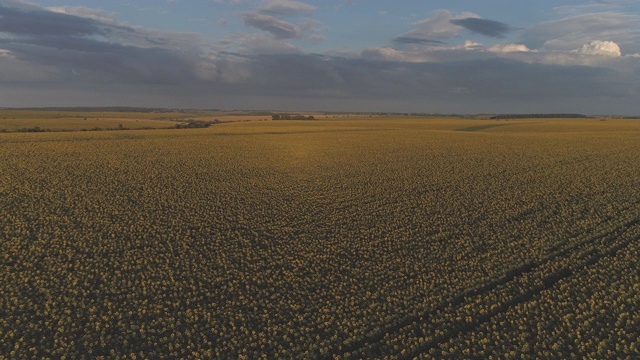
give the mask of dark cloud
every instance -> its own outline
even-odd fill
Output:
[[[26,10],[8,7],[0,5],[0,32],[2,32],[19,35],[50,36],[80,36],[98,34],[103,33],[97,22],[91,19],[74,16],[43,10]]]
[[[513,60],[490,59],[448,62],[410,63],[395,61],[375,61],[364,59],[302,55],[275,55],[251,57],[249,64],[252,75],[247,82],[228,86],[219,95],[224,93],[260,103],[260,98],[271,100],[271,104],[305,104],[315,109],[364,109],[368,111],[389,111],[393,109],[400,111],[453,112],[495,112],[500,110],[538,112],[550,111],[567,112],[614,112],[621,113],[626,110],[602,108],[603,100],[620,103],[620,99],[629,98],[627,92],[632,82],[614,71],[602,68],[579,66],[533,64]],[[217,86],[202,89],[206,93],[215,93]],[[248,101],[244,106],[252,107]],[[595,104],[591,109],[587,104]]]
[[[443,45],[447,43],[445,43],[437,40],[420,38],[416,37],[401,36],[394,39],[393,38],[393,42],[403,44],[417,44],[438,45]]]
[[[449,21],[455,25],[461,26],[472,32],[483,35],[496,38],[500,38],[506,36],[504,35],[513,29],[510,26],[501,22],[496,21],[492,20],[475,18],[467,18],[463,19],[454,19]]]
[[[187,46],[183,43],[179,46],[174,47],[183,37],[169,34],[143,30],[87,18],[50,11],[44,8],[13,8],[0,5],[0,31],[6,35],[0,35],[0,48],[10,52],[11,56],[17,60],[30,64],[56,69],[58,74],[76,74],[80,72],[94,80],[129,83],[135,82],[156,83],[177,83],[198,78],[197,68],[203,61],[198,53],[186,51]],[[21,64],[22,69],[27,65]]]
[[[20,59],[30,63],[69,69],[69,71],[87,71],[107,82],[134,83],[138,82],[151,83],[180,83],[197,78],[191,70],[193,65],[178,54],[158,48],[150,48],[146,49],[87,40],[66,43],[62,41],[42,45],[43,40],[34,41],[17,44],[7,44],[2,46],[9,49]],[[50,44],[56,48],[51,49]]]
[[[450,92],[465,89],[464,94],[469,97],[497,103],[518,98],[536,99],[573,98],[578,99],[593,96],[604,96],[621,93],[607,85],[607,81],[618,76],[611,70],[582,66],[572,66],[533,64],[504,59],[484,59],[449,62],[433,62],[411,63],[396,61],[386,61],[304,54],[238,56],[239,60],[243,61],[252,75],[246,81],[230,86],[225,86],[225,90],[240,95],[298,97],[310,97],[331,98],[330,94],[351,98],[386,99],[402,99],[427,102],[448,97]]]
[[[277,39],[289,39],[299,37],[299,30],[295,25],[268,15],[261,14],[256,12],[247,12],[242,15],[242,19],[245,25],[253,27],[270,33]]]
[[[302,54],[240,55],[226,53],[212,60],[220,76],[210,81],[199,80],[177,83],[168,87],[161,83],[147,81],[131,81],[125,93],[118,82],[87,82],[71,90],[64,83],[34,84],[33,88],[44,96],[47,88],[58,100],[57,105],[96,103],[95,97],[108,100],[101,104],[121,105],[156,106],[244,108],[278,108],[298,110],[402,111],[431,112],[494,112],[498,111],[624,113],[634,109],[631,100],[626,100],[628,108],[606,108],[603,104],[624,104],[625,99],[636,98],[628,91],[638,88],[633,79],[627,79],[613,70],[593,67],[533,64],[513,60],[489,59],[441,62],[412,63]],[[183,69],[180,58],[163,58],[159,52],[156,65],[152,61],[152,53],[146,53],[145,63],[150,74],[162,72],[172,67]],[[114,66],[110,71],[115,74],[130,63],[121,64],[108,57],[105,62]],[[13,87],[11,94],[0,87],[0,96],[9,96],[19,90]],[[141,74],[142,69],[127,68],[129,72]],[[65,55],[65,61],[73,61],[74,54]],[[177,72],[172,75],[178,77],[185,75]],[[106,72],[108,65],[102,63],[102,67]],[[66,98],[61,95],[70,92]]]

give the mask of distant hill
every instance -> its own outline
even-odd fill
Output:
[[[565,113],[547,114],[537,114],[502,114],[493,116],[489,119],[512,119],[535,118],[588,118],[588,116],[581,114],[569,114]]]
[[[179,109],[159,108],[131,107],[112,106],[114,107],[45,107],[23,108],[15,109],[18,110],[27,110],[50,111],[82,112],[128,112],[151,113],[160,112],[164,113],[171,112],[186,112],[186,110]]]

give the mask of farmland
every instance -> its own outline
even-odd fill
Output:
[[[478,358],[632,358],[640,355],[640,120],[561,119],[475,120],[455,119],[363,118],[346,120],[237,122],[218,124],[207,129],[24,133],[0,133],[0,356],[11,358],[69,357],[184,358]]]
[[[198,111],[194,110],[178,111],[154,111],[150,109],[110,111],[96,111],[95,109],[71,108],[59,110],[0,109],[0,133],[11,132],[40,132],[83,131],[159,129],[175,128],[177,124],[183,124],[189,121],[216,122],[227,122],[254,121],[270,119],[270,115],[260,115],[239,111]]]

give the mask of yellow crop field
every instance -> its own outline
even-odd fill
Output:
[[[189,122],[188,120],[206,122],[250,122],[271,120],[271,115],[266,114],[256,115],[250,112],[236,111],[217,111],[213,110],[167,111],[163,112],[153,111],[140,112],[130,111],[101,111],[89,110],[85,111],[75,110],[37,110],[15,109],[0,109],[0,133],[9,132],[49,132],[72,131],[118,130],[127,129],[152,129],[175,128],[177,124]]]
[[[169,114],[156,113],[99,112],[46,111],[33,110],[0,110],[0,132],[26,132],[35,130],[40,131],[68,131],[91,130],[102,130],[123,128],[130,129],[146,129],[175,127],[176,122],[171,120],[191,115],[168,113]]]
[[[13,358],[265,358],[403,359],[456,358],[639,358],[640,348],[640,121],[616,119],[540,119],[496,120],[392,118],[365,118],[307,121],[256,121],[217,124],[205,129],[0,134],[0,357]]]

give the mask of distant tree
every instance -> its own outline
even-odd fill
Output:
[[[219,120],[209,121],[196,120],[192,119],[188,119],[186,124],[184,123],[180,123],[175,125],[175,128],[179,129],[198,128],[207,128],[211,126],[213,124],[221,122]]]

